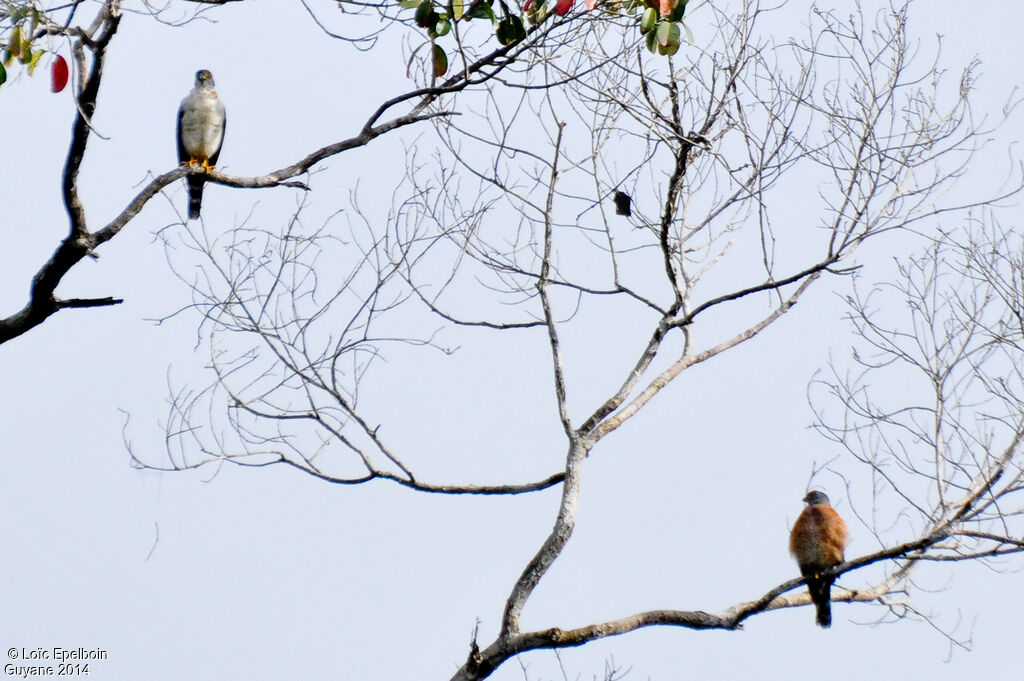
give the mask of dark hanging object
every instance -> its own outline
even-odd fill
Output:
[[[618,215],[631,216],[631,197],[626,193],[617,190],[614,195],[614,200],[616,208],[616,214]]]

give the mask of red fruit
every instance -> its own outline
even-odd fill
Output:
[[[589,11],[593,10],[596,6],[597,2],[597,0],[585,0],[586,9]]]
[[[62,56],[58,55],[51,68],[51,91],[55,93],[61,92],[67,85],[69,77],[69,69],[66,61]]]
[[[574,0],[558,0],[555,9],[555,11],[558,15],[563,16],[568,13],[574,4]]]

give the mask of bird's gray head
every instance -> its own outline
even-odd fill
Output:
[[[807,493],[803,500],[808,505],[824,504],[829,505],[830,503],[828,496],[823,492],[816,490],[812,490]]]
[[[204,87],[211,88],[214,86],[214,82],[212,74],[209,70],[204,69],[197,71],[195,82],[196,87]]]

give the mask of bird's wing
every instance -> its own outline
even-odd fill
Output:
[[[176,133],[179,163],[184,163],[190,159],[190,155],[184,145],[182,134],[182,120],[184,115],[187,99],[181,103],[178,111]]]
[[[226,111],[222,103],[218,101],[220,104],[221,119],[220,132],[220,140],[216,150],[210,155],[209,160],[210,165],[216,166],[222,146],[223,146],[224,136],[226,132]]]

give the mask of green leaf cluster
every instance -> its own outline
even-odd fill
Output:
[[[399,6],[405,9],[415,9],[414,20],[418,26],[425,29],[429,37],[433,39],[447,35],[452,29],[453,21],[484,19],[491,22],[497,38],[502,45],[511,45],[525,38],[526,31],[523,19],[517,14],[510,11],[504,0],[500,0],[500,14],[495,11],[493,0],[473,0],[466,8],[466,0],[449,0],[445,6],[434,0],[398,0]]]
[[[434,75],[438,78],[448,70],[448,57],[443,48],[434,41],[439,38],[447,36],[456,21],[488,20],[491,24],[497,40],[503,46],[514,45],[527,37],[526,21],[531,25],[542,23],[553,11],[564,16],[571,8],[574,0],[526,0],[521,13],[511,11],[506,0],[497,0],[497,9],[494,0],[397,0],[399,7],[414,10],[414,23],[426,31],[431,43],[431,55]],[[650,51],[664,55],[676,54],[684,39],[691,43],[694,37],[682,20],[689,0],[606,0],[602,5],[605,11],[614,14],[624,12],[630,15],[640,15],[640,30]],[[598,0],[587,0],[587,10],[593,9]]]
[[[523,18],[510,10],[505,0],[498,0],[499,8],[497,12],[493,0],[448,0],[446,5],[443,0],[398,0],[398,4],[402,9],[415,9],[413,18],[416,25],[426,30],[427,35],[432,43],[431,56],[434,75],[438,77],[444,74],[448,67],[448,58],[444,49],[434,41],[448,34],[456,21],[486,20],[491,23],[498,42],[504,46],[514,45],[525,38],[527,33]],[[530,13],[528,8],[532,2],[528,2],[526,10],[530,19],[536,19],[536,12]]]
[[[28,73],[32,76],[45,50],[33,47],[32,41],[41,17],[39,9],[27,4],[10,10],[6,18],[11,27],[7,39],[0,43],[1,48],[0,55],[0,85],[7,81],[7,70],[16,60],[20,64],[25,66]]]
[[[667,7],[655,0],[644,0],[640,2],[632,0],[631,6],[626,9],[631,15],[643,7],[640,22],[640,30],[645,39],[646,48],[653,53],[664,55],[673,55],[678,51],[682,43],[684,35],[687,42],[693,42],[693,36],[690,30],[682,21],[688,0],[677,0]]]

